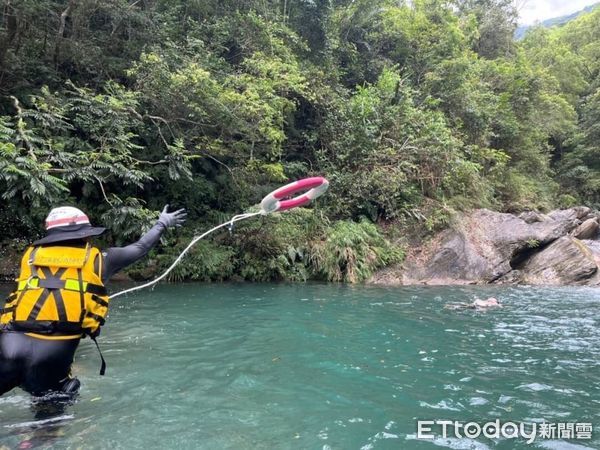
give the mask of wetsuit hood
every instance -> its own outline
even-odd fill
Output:
[[[66,241],[79,240],[90,237],[99,236],[107,230],[103,227],[93,227],[88,224],[83,224],[81,225],[71,225],[53,228],[48,231],[45,237],[35,241],[33,244],[35,246],[53,243]]]

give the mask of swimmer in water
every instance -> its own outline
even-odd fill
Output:
[[[498,300],[493,297],[484,300],[476,298],[472,303],[460,303],[448,304],[444,306],[445,309],[456,310],[470,309],[481,310],[486,310],[489,308],[501,308],[502,306]]]

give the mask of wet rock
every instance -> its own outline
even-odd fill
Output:
[[[531,212],[518,216],[481,209],[459,219],[453,229],[443,231],[422,248],[409,253],[396,280],[402,280],[402,284],[462,284],[517,283],[524,279],[526,271],[522,270],[529,260],[546,249],[550,244],[574,231],[581,223],[580,219],[589,215],[591,210],[586,207],[577,207],[564,210],[557,210],[547,215]],[[561,266],[554,277],[560,280],[579,279]],[[588,223],[577,230],[578,235],[589,236],[598,221]],[[542,279],[541,275],[534,270],[530,279]],[[586,266],[581,269],[585,275],[594,268]],[[388,272],[385,278],[393,283],[394,277]],[[554,254],[555,259],[560,260],[559,255]]]
[[[596,240],[582,240],[582,241],[591,252],[594,259],[597,265],[600,267],[600,241]]]
[[[570,236],[563,236],[530,258],[522,267],[521,282],[528,284],[560,285],[567,284],[585,284],[598,272],[598,267],[592,251],[580,240]]]
[[[367,282],[374,284],[387,285],[399,285],[404,284],[402,277],[403,271],[400,265],[392,265],[377,271]]]
[[[590,207],[578,206],[567,209],[561,210],[555,210],[547,214],[550,219],[562,221],[563,220],[580,220],[590,214],[591,210]]]
[[[585,221],[589,219],[594,219],[600,220],[600,215],[597,211],[593,211],[588,214],[580,219],[580,220]]]
[[[478,251],[473,242],[464,233],[453,230],[448,230],[440,236],[439,246],[435,245],[432,255],[421,255],[408,260],[406,264],[402,279],[402,284],[432,284],[436,285],[455,284],[466,284],[475,283],[484,278],[493,278],[492,269],[487,261]]]
[[[537,222],[541,222],[547,219],[548,217],[538,212],[532,211],[525,211],[517,216],[525,222],[529,224]]]
[[[579,225],[576,229],[572,231],[571,235],[578,239],[593,239],[598,235],[598,231],[600,227],[598,219],[594,217],[595,218],[589,218]]]
[[[522,280],[522,271],[520,270],[513,270],[494,281],[494,284],[519,284]]]

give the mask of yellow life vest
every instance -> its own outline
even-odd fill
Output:
[[[30,247],[23,256],[16,289],[8,298],[4,309],[0,310],[0,325],[5,329],[30,333],[34,336],[49,339],[70,339],[79,338],[86,334],[94,337],[104,323],[108,310],[109,298],[101,279],[102,257],[98,249],[87,245],[83,248],[57,246],[41,247]],[[98,258],[99,263],[98,271],[94,270],[94,262]]]

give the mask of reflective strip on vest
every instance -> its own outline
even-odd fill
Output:
[[[21,291],[27,288],[30,289],[43,288],[45,280],[37,277],[34,277],[28,280],[19,281],[17,290]],[[77,291],[84,290],[82,291],[86,292],[88,286],[88,282],[84,281],[82,283],[82,287],[84,288],[80,289],[80,284],[79,280],[75,279],[66,279],[61,281],[62,286],[59,288],[68,290]]]

